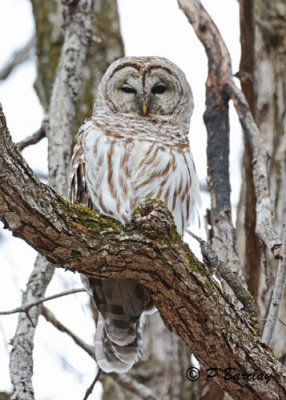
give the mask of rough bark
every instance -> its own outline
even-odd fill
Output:
[[[259,285],[259,279],[261,268],[261,245],[256,230],[256,198],[252,170],[252,152],[249,144],[244,136],[244,152],[242,170],[242,180],[241,197],[238,209],[237,230],[238,228],[238,246],[241,259],[244,266],[246,280],[248,288],[255,300],[257,300]],[[255,117],[255,104],[256,98],[253,85],[254,79],[255,60],[254,45],[255,36],[254,31],[254,9],[253,0],[240,0],[241,55],[240,69],[238,76],[240,78],[242,90],[245,95],[254,119]]]
[[[191,385],[185,378],[185,365],[189,363],[189,353],[179,339],[168,331],[158,316],[149,317],[144,329],[145,340],[144,359],[143,364],[139,363],[133,372],[133,376],[139,381],[149,385],[159,398],[173,399],[173,392],[181,392],[185,397],[188,393],[187,388]],[[92,39],[87,56],[87,60],[83,67],[83,82],[79,93],[72,130],[73,137],[76,134],[78,127],[90,113],[93,105],[98,83],[109,64],[123,55],[123,45],[120,33],[119,19],[116,0],[94,1]],[[37,87],[39,95],[41,94],[40,88],[44,89],[45,97],[49,99],[49,85],[47,81],[52,82],[55,70],[54,65],[59,57],[59,50],[63,42],[61,10],[61,4],[48,4],[43,8],[37,0],[32,0],[37,28],[38,46],[38,72]],[[117,391],[117,396],[126,399],[135,399],[135,393],[130,393],[114,383],[114,379],[103,379],[105,399],[113,398],[113,393]],[[151,369],[155,363],[157,367],[157,375],[161,377],[159,382],[155,379],[151,379],[146,383],[145,369]]]
[[[63,20],[62,11],[62,5],[60,0],[52,0],[44,2],[40,0],[31,0],[32,8],[35,21],[36,35],[37,70],[37,78],[34,85],[41,103],[46,114],[48,111],[53,84],[64,38],[64,33],[62,29]]]
[[[124,51],[122,39],[120,31],[120,25],[117,4],[117,0],[104,0],[106,1],[95,0],[93,10],[92,39],[91,44],[88,50],[87,59],[82,71],[83,79],[79,94],[77,103],[73,128],[73,137],[77,133],[78,127],[83,123],[85,119],[91,115],[98,85],[109,64],[119,58],[124,56]]]
[[[271,195],[274,206],[274,218],[278,231],[282,238],[282,225],[286,220],[286,111],[286,78],[285,74],[286,56],[286,5],[284,1],[278,0],[267,2],[260,0],[255,0],[255,56],[256,60],[254,77],[257,100],[256,105],[256,118],[268,153],[270,158],[268,174],[269,178]],[[286,327],[278,322],[273,340],[273,349],[282,359],[286,360]],[[265,318],[269,303],[269,291],[266,286],[260,293],[261,297],[261,317]],[[278,263],[269,257],[269,272],[275,276]],[[286,321],[286,297],[281,308],[280,317],[282,321]],[[271,283],[270,290],[274,287]]]
[[[183,400],[190,392],[190,382],[185,379],[185,370],[189,363],[190,354],[178,337],[169,332],[158,315],[148,316],[144,329],[144,356],[132,371],[131,376],[151,389],[157,397],[166,400]],[[119,19],[116,0],[108,0],[104,2],[100,1],[95,1],[94,14],[93,35],[94,39],[90,47],[83,73],[85,78],[79,94],[79,101],[75,117],[75,126],[81,124],[92,108],[97,87],[103,74],[110,63],[123,56],[123,45],[120,33]],[[102,378],[105,400],[113,399],[116,391],[118,400],[121,398],[125,400],[137,400],[138,396],[125,390],[112,379],[104,377]]]
[[[6,128],[3,114],[1,112],[0,159],[0,188],[1,192],[0,205],[1,219],[14,235],[22,238],[57,266],[72,271],[83,272],[93,277],[102,278],[117,277],[134,279],[147,287],[151,294],[167,327],[173,332],[179,335],[191,352],[195,354],[204,368],[215,367],[223,370],[231,365],[240,373],[259,373],[260,379],[225,379],[225,373],[221,371],[216,379],[231,395],[235,399],[284,399],[286,392],[283,378],[286,374],[286,369],[273,356],[269,348],[264,345],[241,313],[212,279],[205,265],[199,262],[178,235],[171,215],[161,202],[148,201],[133,213],[133,222],[125,228],[113,219],[101,216],[81,206],[69,204],[49,187],[39,182],[12,143]],[[272,375],[268,381],[268,374]]]
[[[54,84],[50,103],[47,132],[49,152],[49,182],[62,196],[67,194],[68,173],[72,146],[71,128],[78,91],[81,83],[81,69],[86,56],[90,37],[91,20],[90,13],[92,3],[91,0],[80,0],[74,4],[63,6],[64,20],[66,25],[64,41],[57,70],[57,77]],[[41,306],[36,306],[28,313],[19,315],[18,324],[13,343],[10,360],[10,374],[13,387],[13,394],[12,399],[23,400],[34,400],[34,394],[32,385],[33,367],[33,360],[32,356],[35,331],[40,314]],[[52,277],[54,268],[44,257],[38,256],[32,273],[29,279],[22,303],[27,303],[44,296],[47,287]]]
[[[252,90],[252,110],[268,153],[268,178],[270,186],[270,192],[273,204],[274,222],[278,233],[282,236],[282,225],[286,217],[286,178],[285,174],[286,168],[286,148],[285,133],[286,121],[285,117],[286,99],[286,80],[285,76],[286,50],[286,6],[284,1],[278,0],[271,2],[263,0],[253,0],[253,12],[251,12],[251,2],[241,2],[242,15],[249,15],[250,22],[253,27],[252,36],[248,31],[242,30],[242,47],[250,49],[243,59],[247,56],[253,60],[250,73],[246,76],[248,84],[248,90]],[[258,300],[262,321],[265,321],[269,306],[277,264],[271,255],[264,249],[261,262],[262,268],[258,266],[259,257],[254,257],[259,253],[259,249],[250,254],[250,249],[253,245],[255,237],[250,233],[248,221],[250,212],[248,200],[250,193],[248,189],[251,184],[251,174],[244,172],[245,178],[243,182],[239,213],[243,213],[244,208],[246,210],[245,223],[245,229],[239,225],[240,248],[246,262],[249,266],[248,271],[250,289],[256,292],[259,284]],[[286,332],[284,324],[278,323],[273,341],[273,349],[285,361]],[[281,308],[280,319],[286,321],[286,303],[284,298],[284,303]],[[243,68],[241,75],[243,89],[246,95],[245,76]],[[247,193],[248,197],[244,197],[243,193]],[[247,164],[244,168],[247,172]]]
[[[192,0],[189,2],[185,0],[178,0],[179,5],[192,25],[197,36],[204,46],[209,59],[209,68],[218,69],[214,78],[214,83],[224,84],[224,92],[226,96],[230,96],[233,102],[246,138],[252,151],[253,161],[253,171],[256,200],[256,214],[257,220],[256,229],[257,233],[264,244],[278,258],[281,253],[281,241],[278,236],[275,227],[272,214],[272,208],[267,177],[267,157],[259,131],[251,113],[247,102],[243,94],[235,84],[232,73],[230,60],[228,51],[222,38],[216,26],[202,5],[199,0]]]
[[[246,288],[242,269],[236,249],[236,239],[231,219],[230,198],[230,187],[228,170],[229,142],[228,111],[228,101],[231,96],[237,109],[241,123],[247,125],[248,138],[253,152],[253,139],[258,146],[259,150],[255,150],[260,155],[261,161],[257,163],[259,172],[264,166],[263,149],[259,142],[257,129],[249,114],[247,103],[233,82],[230,58],[224,42],[216,26],[200,2],[196,0],[189,2],[178,0],[178,2],[205,48],[209,62],[209,71],[206,85],[207,99],[207,108],[204,116],[208,131],[208,161],[210,180],[211,202],[210,223],[212,227],[212,233],[211,237],[212,243],[218,253],[220,259],[225,262],[230,273],[236,276],[235,281],[229,279],[228,283],[234,292],[236,296],[247,310],[252,309],[253,318],[256,319],[256,314],[251,296],[242,294],[249,293],[239,288]],[[264,198],[265,194],[261,193],[260,183],[256,179],[256,184],[260,195]],[[263,178],[266,179],[266,173]]]
[[[228,78],[231,74],[231,65],[228,51],[215,25],[211,20],[199,1],[194,1],[188,2],[179,0],[178,2],[194,29],[199,39],[205,47],[208,58],[208,76],[206,84],[206,110],[204,114],[204,121],[206,125],[208,136],[207,154],[208,160],[208,169],[209,185],[211,197],[211,208],[209,216],[209,222],[211,226],[210,239],[212,245],[218,254],[221,260],[225,262],[230,270],[235,273],[245,286],[243,273],[236,249],[236,239],[231,215],[229,167],[229,128],[228,105],[230,97],[229,93],[224,89]]]
[[[268,183],[267,168],[267,158],[260,135],[246,100],[241,92],[236,86],[233,80],[229,55],[222,38],[215,25],[199,1],[195,0],[190,1],[178,0],[178,2],[205,48],[209,62],[209,74],[207,84],[207,101],[208,111],[204,116],[211,119],[217,124],[217,129],[216,135],[223,135],[223,132],[227,133],[227,119],[222,117],[226,114],[226,103],[229,96],[230,96],[234,104],[245,135],[245,140],[247,144],[252,162],[251,167],[253,175],[253,187],[255,196],[252,197],[252,206],[255,211],[256,222],[252,221],[252,230],[255,222],[255,234],[263,244],[264,248],[273,253],[278,258],[281,254],[281,241],[276,232],[275,225],[272,214],[272,204],[270,198],[270,192]],[[227,222],[222,233],[217,237],[225,239],[225,232],[231,232],[229,228],[231,225]],[[221,200],[217,205],[217,201],[218,196],[213,196],[213,209],[222,204]],[[222,155],[223,160],[227,155],[227,141],[223,141],[226,150]],[[210,126],[209,133],[215,137],[215,132],[210,122]],[[211,189],[215,193],[215,188],[212,181],[215,177],[213,174],[211,182]],[[235,243],[230,234],[227,238],[229,243]],[[210,217],[210,221],[214,227],[217,220]],[[225,179],[223,171],[221,177],[221,183]],[[228,247],[222,242],[221,248]],[[214,139],[209,135],[209,141]],[[240,267],[239,261],[237,267],[238,271]],[[211,217],[215,213],[211,212]]]

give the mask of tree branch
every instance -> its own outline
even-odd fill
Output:
[[[267,159],[266,154],[259,131],[253,118],[246,100],[243,94],[234,83],[229,53],[219,31],[199,0],[178,0],[178,4],[188,19],[199,39],[204,46],[209,60],[209,76],[213,77],[206,82],[207,89],[210,86],[215,85],[223,89],[225,96],[231,97],[238,114],[240,122],[247,140],[249,143],[253,156],[253,167],[254,183],[256,194],[256,212],[257,216],[256,229],[257,233],[266,246],[271,249],[275,256],[279,257],[281,253],[281,242],[276,232],[272,214],[272,204],[271,204],[269,187],[267,179]]]
[[[80,289],[74,289],[66,291],[53,295],[37,299],[27,304],[24,304],[12,310],[8,311],[0,311],[0,315],[10,315],[16,313],[23,312],[27,312],[31,308],[38,305],[50,300],[76,293],[81,292],[86,292],[86,290],[82,288],[78,288]]]
[[[282,254],[280,258],[276,276],[275,283],[269,310],[266,322],[264,327],[262,339],[266,344],[270,345],[271,340],[278,317],[280,308],[282,301],[285,289],[286,279],[286,226],[284,226],[284,229],[282,243]]]
[[[237,250],[235,230],[232,221],[232,214],[230,197],[231,189],[229,171],[229,102],[230,96],[225,90],[225,75],[231,73],[231,64],[228,51],[217,28],[199,1],[178,1],[179,5],[192,25],[199,39],[205,47],[208,60],[208,75],[206,85],[206,109],[204,115],[204,120],[207,130],[208,181],[210,190],[211,206],[209,214],[209,223],[211,227],[209,238],[213,248],[229,274],[234,277],[233,283],[230,287],[238,292],[238,287],[244,287],[244,292],[247,292],[245,278]],[[247,299],[243,296],[238,296],[241,302]],[[248,300],[248,304],[242,303],[245,308],[250,304]]]
[[[34,35],[23,48],[13,53],[10,59],[2,69],[1,68],[0,75],[0,81],[7,79],[16,67],[20,65],[29,59],[31,55],[31,49],[35,47],[36,41],[36,39]]]
[[[204,263],[208,266],[210,272],[213,274],[217,271],[222,279],[225,281],[232,290],[236,297],[243,305],[248,317],[250,317],[253,326],[258,333],[260,329],[257,312],[253,299],[251,295],[248,291],[240,282],[237,277],[232,271],[227,268],[227,265],[220,260],[210,245],[205,241],[199,237],[189,230],[186,231],[199,242],[201,251],[203,258]]]
[[[50,311],[47,307],[43,306],[42,309],[42,314],[44,318],[60,331],[69,335],[77,345],[83,349],[87,354],[95,360],[95,353],[94,348],[86,343],[65,326],[62,322],[57,319],[52,311]]]
[[[283,378],[286,374],[286,368],[274,358],[269,349],[264,345],[241,313],[212,279],[205,265],[198,261],[176,231],[172,216],[162,203],[150,200],[134,211],[132,223],[124,227],[114,219],[100,215],[80,205],[71,205],[49,187],[38,181],[11,140],[7,130],[4,116],[0,109],[0,147],[1,151],[0,164],[0,215],[5,227],[11,229],[14,235],[23,239],[58,267],[80,272],[96,278],[118,278],[135,279],[149,290],[167,327],[181,337],[191,352],[195,354],[204,368],[213,368],[226,369],[232,364],[240,374],[258,371],[262,377],[261,381],[237,379],[224,380],[222,375],[215,379],[236,399],[273,398],[270,393],[274,393],[282,399],[286,394]],[[269,382],[265,377],[271,374]]]
[[[157,399],[152,392],[148,387],[140,383],[136,380],[132,378],[127,374],[118,374],[112,373],[110,374],[109,374],[118,384],[130,392],[134,394],[143,400],[155,400]]]
[[[259,130],[254,120],[250,111],[246,100],[243,94],[236,86],[232,79],[231,81],[230,79],[228,87],[241,124],[252,151],[253,159],[253,173],[256,196],[256,214],[257,218],[256,225],[256,231],[262,241],[273,253],[275,257],[279,258],[281,254],[281,241],[277,235],[272,213],[273,209],[271,201],[267,175],[267,157]]]
[[[86,391],[85,395],[83,399],[83,400],[87,400],[90,394],[92,394],[93,390],[95,385],[99,379],[101,374],[101,370],[99,370],[96,375],[91,384]]]
[[[46,131],[43,123],[39,129],[31,135],[27,137],[21,141],[17,143],[17,146],[20,151],[24,150],[27,147],[31,145],[36,144],[43,139],[46,135]]]

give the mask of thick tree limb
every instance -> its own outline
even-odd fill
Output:
[[[266,154],[259,131],[253,118],[246,100],[244,96],[234,83],[229,53],[219,31],[199,0],[178,0],[179,5],[192,25],[196,34],[204,46],[209,60],[209,76],[206,85],[208,89],[214,87],[223,88],[226,97],[231,97],[238,114],[244,132],[253,154],[253,167],[254,183],[256,195],[256,213],[257,217],[256,226],[256,230],[259,236],[266,246],[272,250],[275,256],[279,256],[281,252],[281,241],[277,235],[273,219],[269,188],[267,178],[267,173]]]
[[[6,128],[4,116],[1,111],[0,126],[0,147],[1,151],[0,164],[0,215],[5,227],[10,229],[15,236],[22,238],[57,266],[73,271],[78,271],[94,277],[106,278],[115,277],[135,279],[148,288],[167,327],[181,337],[190,350],[195,354],[204,368],[215,368],[224,369],[233,365],[240,374],[260,372],[261,380],[243,379],[224,380],[223,374],[216,378],[234,399],[284,399],[286,392],[283,376],[286,376],[286,368],[276,360],[241,314],[211,278],[206,267],[196,259],[186,244],[182,242],[176,231],[172,217],[161,202],[147,201],[133,213],[133,222],[125,227],[111,218],[101,216],[79,205],[71,205],[47,186],[38,181],[11,140]],[[265,378],[270,374],[270,380]]]

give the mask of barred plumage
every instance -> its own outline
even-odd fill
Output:
[[[179,233],[183,234],[193,215],[196,203],[199,198],[199,188],[188,138],[189,123],[193,107],[191,90],[181,70],[168,60],[157,57],[126,57],[111,64],[100,84],[92,118],[81,127],[74,151],[71,168],[70,200],[74,203],[80,203],[95,209],[104,214],[114,217],[124,224],[130,221],[132,211],[142,201],[149,198],[157,198],[164,201],[173,214]],[[96,336],[96,355],[99,366],[106,371],[126,372],[138,360],[142,347],[142,333],[143,315],[152,311],[153,305],[147,290],[136,282],[125,280],[112,280],[102,281],[84,277],[85,282],[98,307],[100,314]]]

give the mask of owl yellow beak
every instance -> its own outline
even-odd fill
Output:
[[[148,112],[148,107],[146,103],[143,103],[142,106],[142,113],[145,118]]]

